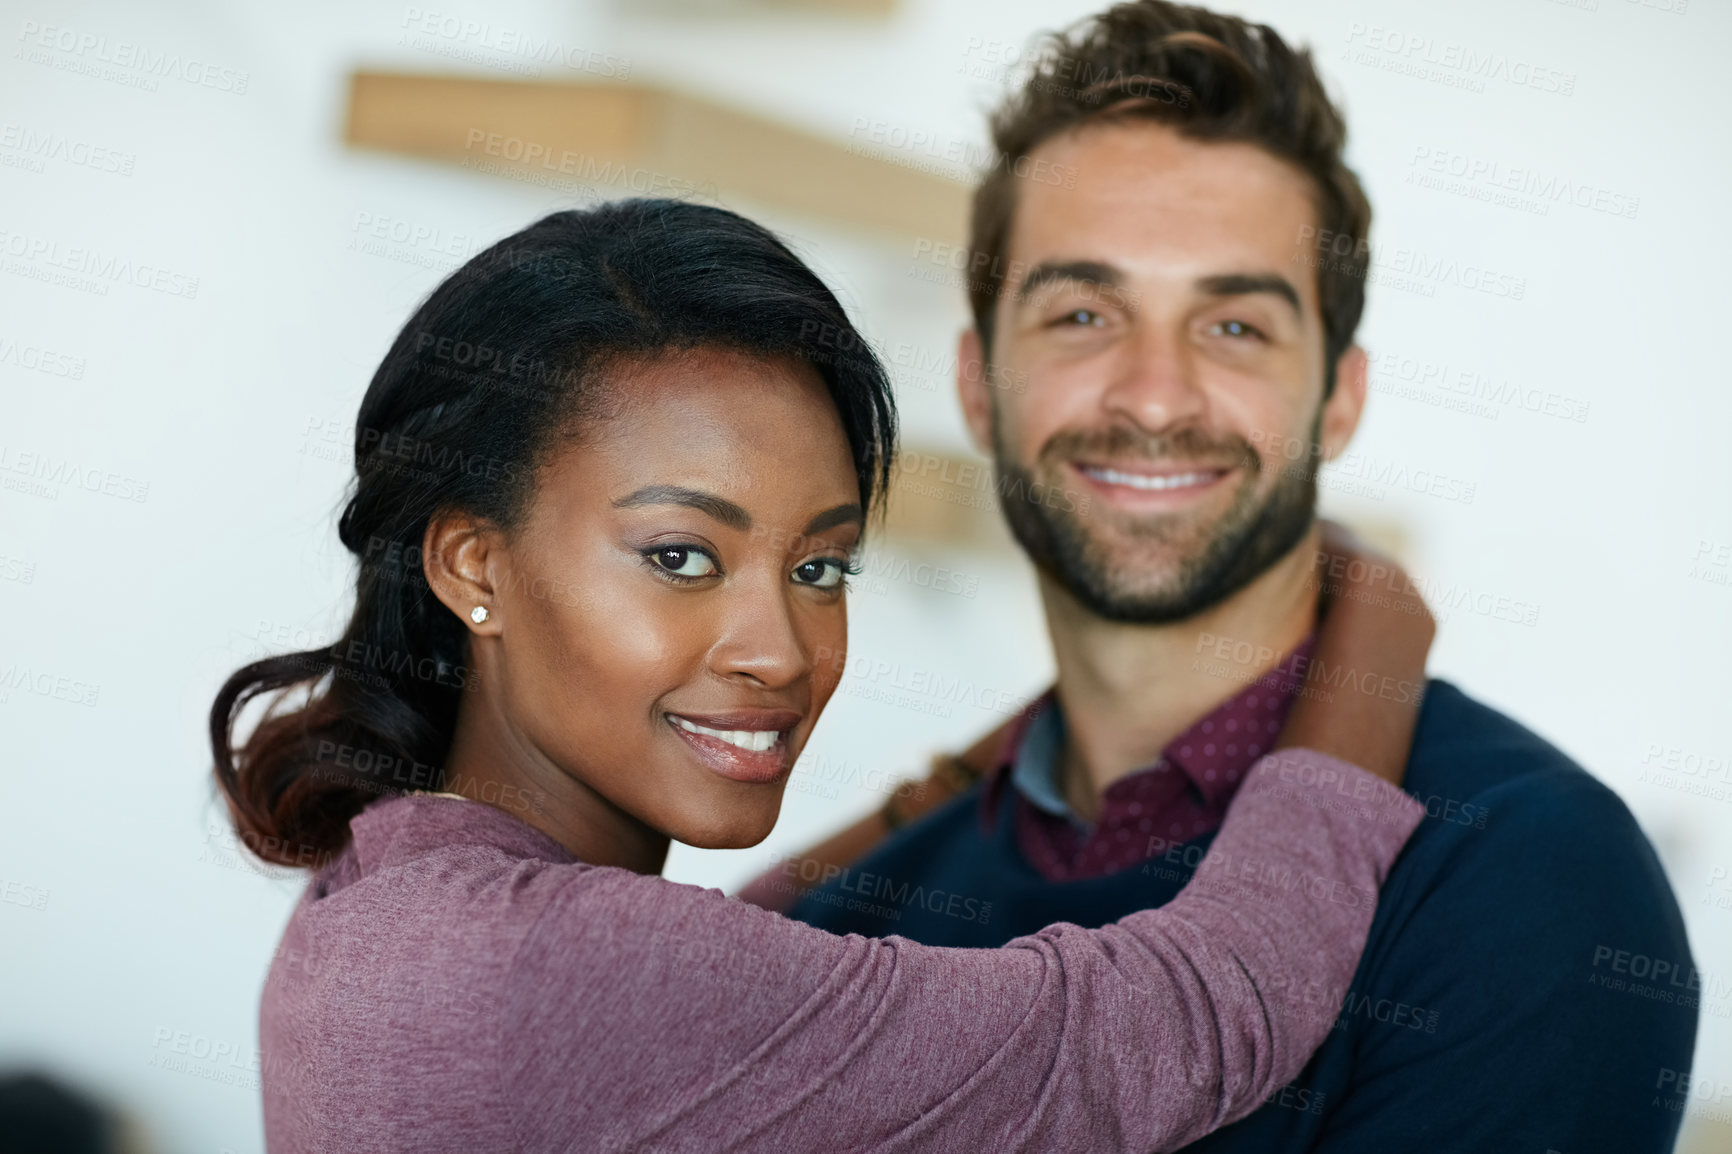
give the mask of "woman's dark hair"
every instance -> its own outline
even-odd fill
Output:
[[[469,670],[467,629],[426,585],[420,560],[424,532],[435,511],[461,509],[510,531],[530,509],[536,471],[596,409],[606,392],[608,369],[622,360],[711,346],[806,363],[819,374],[836,406],[850,446],[863,506],[880,506],[894,456],[896,416],[887,373],[831,291],[791,250],[764,228],[724,209],[673,200],[634,199],[548,216],[469,260],[432,292],[393,342],[362,399],[355,430],[356,478],[339,522],[340,540],[359,560],[354,614],[334,645],[257,660],[234,673],[217,694],[209,719],[216,778],[242,842],[261,859],[280,865],[316,867],[345,847],[351,819],[384,791],[443,788],[442,770]],[[266,693],[278,693],[245,744],[235,749],[230,733],[247,702]],[[304,701],[278,692],[305,688]]]

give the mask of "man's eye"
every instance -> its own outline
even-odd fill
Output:
[[[1234,320],[1219,321],[1210,327],[1209,332],[1235,337],[1248,337],[1254,339],[1263,339],[1263,333],[1256,328],[1241,321]]]
[[[653,565],[673,576],[690,579],[712,575],[718,571],[713,559],[697,548],[675,546],[657,549],[647,555]]]
[[[792,575],[795,582],[811,587],[827,589],[839,587],[842,583],[844,573],[852,571],[839,558],[827,557],[814,559],[797,566]]]
[[[1065,313],[1058,317],[1055,323],[1064,326],[1078,326],[1099,327],[1105,323],[1104,318],[1092,309],[1078,308]]]

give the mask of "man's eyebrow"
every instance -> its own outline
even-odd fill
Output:
[[[1234,296],[1267,293],[1275,295],[1289,303],[1296,314],[1304,315],[1298,291],[1288,279],[1278,274],[1225,274],[1203,278],[1197,282],[1201,291],[1214,296]]]
[[[839,505],[816,516],[807,525],[803,531],[805,535],[811,535],[848,523],[863,523],[864,519],[863,510],[859,504],[850,502]]]
[[[1050,284],[1072,282],[1116,289],[1122,281],[1122,273],[1113,266],[1102,262],[1087,260],[1041,262],[1030,269],[1017,290],[1018,303],[1026,303],[1028,297]]]
[[[648,485],[614,501],[612,505],[618,509],[660,504],[671,504],[694,508],[732,529],[743,531],[751,527],[752,519],[745,509],[737,504],[719,496],[699,490],[673,485]]]

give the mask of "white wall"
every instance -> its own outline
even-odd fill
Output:
[[[0,3],[0,491],[0,673],[65,678],[60,696],[0,685],[0,1060],[40,1062],[98,1091],[139,1117],[156,1150],[259,1150],[258,1093],[245,1084],[261,978],[299,881],[261,877],[233,855],[208,783],[204,715],[220,678],[254,654],[328,639],[344,614],[349,568],[334,533],[349,425],[371,369],[410,310],[457,258],[572,200],[533,186],[344,149],[338,142],[346,72],[359,64],[481,69],[402,42],[407,6],[393,3]],[[1538,609],[1531,626],[1462,608],[1445,614],[1434,667],[1553,739],[1625,798],[1665,857],[1701,965],[1717,981],[1702,1020],[1698,1073],[1732,1082],[1732,887],[1732,792],[1726,648],[1732,636],[1732,518],[1725,437],[1732,401],[1723,355],[1729,153],[1724,121],[1732,14],[1719,0],[1598,0],[1258,1],[1240,9],[1312,44],[1353,124],[1352,154],[1376,205],[1379,258],[1457,270],[1373,287],[1362,341],[1389,361],[1356,447],[1367,470],[1426,469],[1473,488],[1472,501],[1450,501],[1387,483],[1356,497],[1338,472],[1325,501],[1340,515],[1402,521],[1438,594],[1501,597]],[[858,143],[860,118],[978,145],[1002,49],[1093,6],[1073,0],[912,0],[885,26],[796,16],[722,22],[594,2],[452,3],[433,9],[631,59],[633,76],[684,86]],[[854,651],[1013,697],[1038,690],[1051,669],[1037,608],[1020,567],[982,571],[972,599],[892,583],[854,599]],[[943,355],[965,315],[960,293],[911,279],[911,252],[745,204],[794,239],[879,337]],[[918,771],[924,753],[971,739],[998,715],[959,701],[868,702],[853,682],[829,710],[813,752],[882,772]],[[725,887],[882,801],[871,789],[825,790],[821,774],[804,779],[771,840],[749,852],[674,852],[672,877]],[[1633,218],[1551,201],[1543,214],[1423,185],[1427,158],[1460,156],[1603,192],[1602,209],[1637,201]],[[121,67],[101,76],[68,69],[92,55],[31,47],[32,24],[208,61],[224,90]],[[193,297],[112,281],[100,292],[42,282],[44,245],[161,267]],[[1419,53],[1498,55],[1506,75],[1573,87],[1567,94],[1492,78],[1483,89],[1389,70],[1395,36],[1431,38]],[[948,383],[912,374],[903,383],[911,438],[962,444]],[[185,1032],[242,1056],[164,1070],[162,1037]],[[422,244],[358,248],[357,222],[385,217],[433,232]],[[72,461],[95,486],[29,487],[24,453]],[[1479,412],[1442,407],[1465,373],[1503,391]],[[47,135],[108,159],[33,163],[26,140]],[[1521,300],[1462,286],[1465,266],[1495,269]],[[1587,419],[1525,411],[1504,383],[1530,397]],[[1411,389],[1399,379],[1406,363],[1445,366]]]

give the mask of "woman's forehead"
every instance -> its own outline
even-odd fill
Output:
[[[566,491],[568,501],[617,500],[647,485],[676,486],[712,493],[745,507],[781,517],[799,517],[859,498],[857,473],[841,419],[820,377],[809,365],[790,357],[769,357],[725,349],[695,349],[621,364],[607,374],[605,417],[550,465],[549,483]]]

